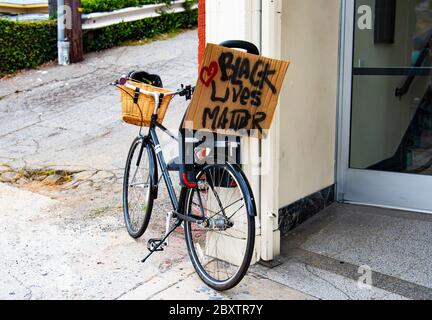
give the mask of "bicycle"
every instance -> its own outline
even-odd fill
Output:
[[[228,290],[236,286],[244,277],[250,265],[253,256],[255,240],[255,225],[256,207],[252,190],[244,173],[238,164],[227,161],[221,165],[208,160],[203,164],[194,163],[192,170],[194,180],[190,178],[190,171],[185,173],[181,156],[167,164],[159,140],[156,129],[160,129],[172,139],[182,143],[186,143],[184,135],[177,136],[171,132],[158,121],[158,111],[165,97],[184,96],[188,102],[192,97],[194,88],[189,85],[171,93],[161,93],[145,90],[134,85],[131,81],[137,81],[137,77],[123,77],[115,83],[120,88],[127,88],[135,92],[135,102],[138,95],[145,95],[154,99],[154,109],[148,128],[148,132],[144,135],[141,127],[139,136],[133,141],[126,162],[123,186],[123,209],[126,228],[131,237],[138,239],[145,233],[150,221],[154,201],[158,196],[158,190],[162,177],[167,189],[173,210],[166,217],[165,233],[158,239],[150,239],[147,244],[148,254],[141,262],[145,262],[155,252],[163,251],[168,244],[168,239],[183,223],[187,249],[194,268],[203,282],[213,289],[220,291]],[[182,187],[178,198],[169,172],[179,172]],[[198,148],[203,141],[193,141]],[[161,85],[160,78],[156,77],[157,83]],[[159,178],[159,168],[162,174]]]

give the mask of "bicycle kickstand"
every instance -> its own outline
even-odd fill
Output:
[[[145,263],[148,259],[148,258],[154,254],[156,252],[161,251],[164,249],[162,247],[167,239],[171,236],[174,231],[181,225],[182,221],[180,220],[176,222],[174,226],[162,239],[158,241],[154,241],[154,243],[158,243],[155,247],[150,250],[149,248],[150,253],[140,262]]]

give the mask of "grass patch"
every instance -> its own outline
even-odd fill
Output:
[[[57,171],[55,170],[28,170],[20,169],[18,172],[19,175],[28,179],[35,180],[35,178],[44,176],[48,176],[52,175],[57,174]]]
[[[164,3],[169,3],[172,1],[166,0],[82,0],[82,3],[81,3],[84,13],[101,12],[105,12],[112,11],[128,7],[134,7],[151,4]]]
[[[183,29],[192,28],[197,25],[197,9],[174,13],[169,14],[165,13],[157,17],[153,17],[130,22],[124,22],[98,29],[84,31],[84,48],[86,52],[102,50],[116,46],[123,45],[128,42],[133,42],[141,39],[144,40],[154,38],[163,34],[169,34]]]
[[[62,183],[66,183],[72,181],[73,179],[73,175],[74,173],[72,172],[61,170],[48,169],[36,170],[21,169],[16,172],[19,174],[20,178],[25,178],[29,180],[33,180],[40,181],[49,176],[56,175],[58,175],[62,177]]]

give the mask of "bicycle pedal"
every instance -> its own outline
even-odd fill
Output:
[[[159,252],[164,251],[164,248],[163,248],[165,244],[162,244],[162,239],[150,239],[147,244],[147,249],[152,252]]]

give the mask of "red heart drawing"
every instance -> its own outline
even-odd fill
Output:
[[[200,74],[200,79],[202,82],[206,87],[209,87],[212,81],[216,76],[218,74],[219,68],[218,63],[214,61],[210,63],[209,67],[203,67]]]

